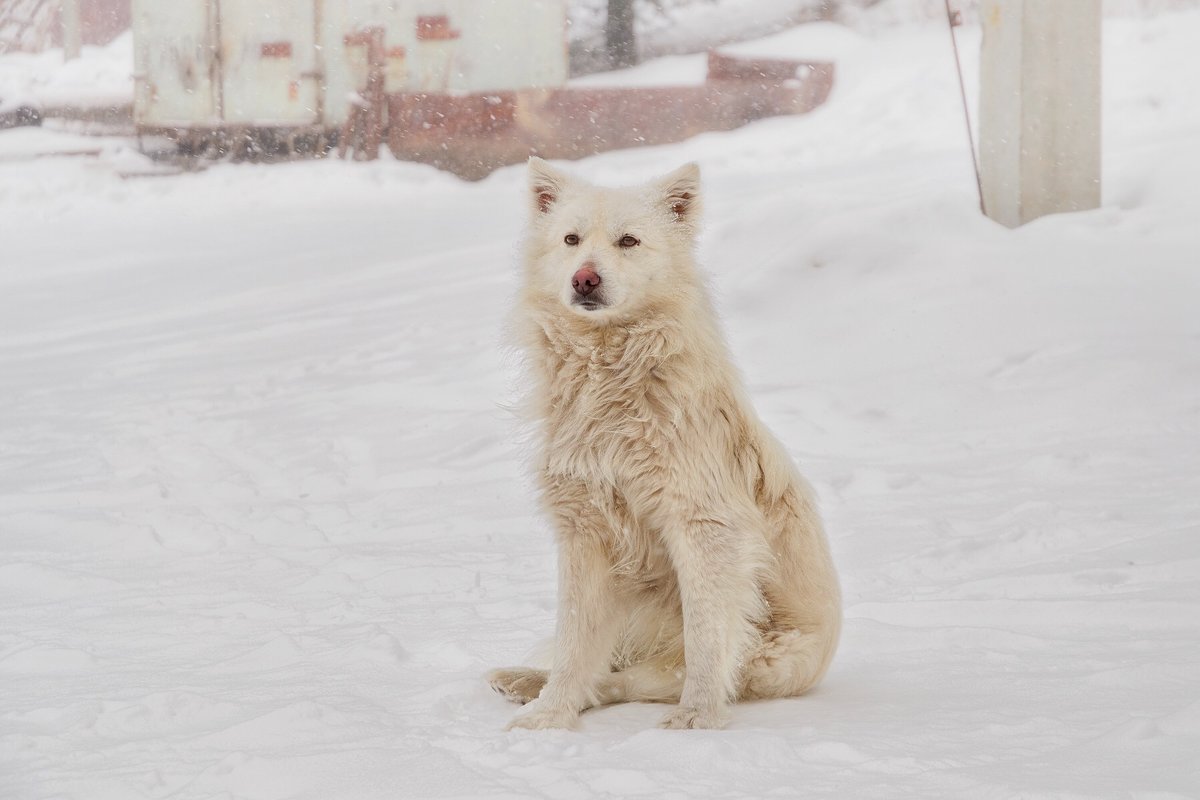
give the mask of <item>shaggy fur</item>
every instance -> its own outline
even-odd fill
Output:
[[[522,343],[534,375],[534,412],[540,424],[541,447],[537,470],[544,506],[558,535],[560,599],[553,666],[548,672],[527,667],[494,670],[487,678],[498,692],[525,705],[509,728],[568,728],[588,706],[628,701],[678,703],[661,724],[668,728],[710,728],[724,725],[730,700],[797,696],[816,684],[826,671],[838,641],[841,617],[838,582],[811,492],[780,445],[757,419],[733,367],[693,257],[700,202],[699,169],[690,164],[649,185],[627,189],[599,189],[533,158],[529,167],[531,214],[519,308]],[[581,275],[599,280],[585,296],[576,289]]]

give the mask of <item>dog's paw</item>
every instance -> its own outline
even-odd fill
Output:
[[[578,718],[578,712],[563,708],[543,705],[538,701],[532,701],[508,723],[505,730],[526,729],[532,730],[555,729],[568,729],[573,727]]]
[[[693,707],[680,706],[674,709],[664,717],[660,723],[659,727],[673,730],[696,729],[718,729],[723,727],[727,720],[727,714],[720,710],[703,710]]]
[[[527,704],[538,697],[548,678],[548,671],[525,667],[495,669],[486,674],[486,678],[492,688],[507,699],[520,704]]]

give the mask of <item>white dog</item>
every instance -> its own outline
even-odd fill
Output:
[[[596,188],[535,158],[529,164],[532,213],[519,306],[522,342],[535,379],[534,412],[540,424],[541,450],[537,470],[544,506],[557,532],[560,598],[553,665],[549,672],[528,667],[496,669],[487,676],[494,689],[525,706],[509,728],[569,728],[585,708],[627,700],[679,703],[661,722],[665,728],[716,728],[726,722],[730,700],[798,696],[821,680],[836,648],[841,621],[838,583],[812,494],[783,449],[758,420],[739,382],[693,259],[700,202],[698,166],[691,164],[645,186],[624,189]]]

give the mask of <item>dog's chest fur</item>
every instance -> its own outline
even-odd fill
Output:
[[[545,468],[552,473],[629,492],[632,482],[654,481],[654,472],[672,446],[681,406],[667,377],[679,355],[662,325],[616,326],[583,331],[548,324],[543,379],[546,383],[543,417]]]
[[[544,384],[542,469],[544,481],[566,481],[584,489],[592,506],[606,517],[605,538],[617,573],[633,588],[662,592],[675,582],[659,531],[647,520],[647,514],[658,502],[666,481],[663,469],[677,443],[676,429],[681,407],[670,378],[681,355],[662,326],[613,327],[583,331],[547,325],[542,377]]]

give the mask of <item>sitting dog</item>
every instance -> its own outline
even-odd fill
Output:
[[[518,304],[519,336],[533,377],[532,412],[540,425],[540,453],[536,467],[543,505],[557,534],[559,597],[553,664],[549,671],[525,667],[497,669],[487,675],[493,689],[524,705],[509,728],[570,728],[586,707],[629,701],[677,703],[661,724],[672,729],[721,727],[733,699],[794,697],[813,687],[827,670],[839,638],[841,617],[839,585],[812,493],[784,450],[756,416],[735,371],[694,259],[700,203],[699,168],[692,163],[642,187],[618,189],[595,187],[534,157],[529,164],[531,214]]]

